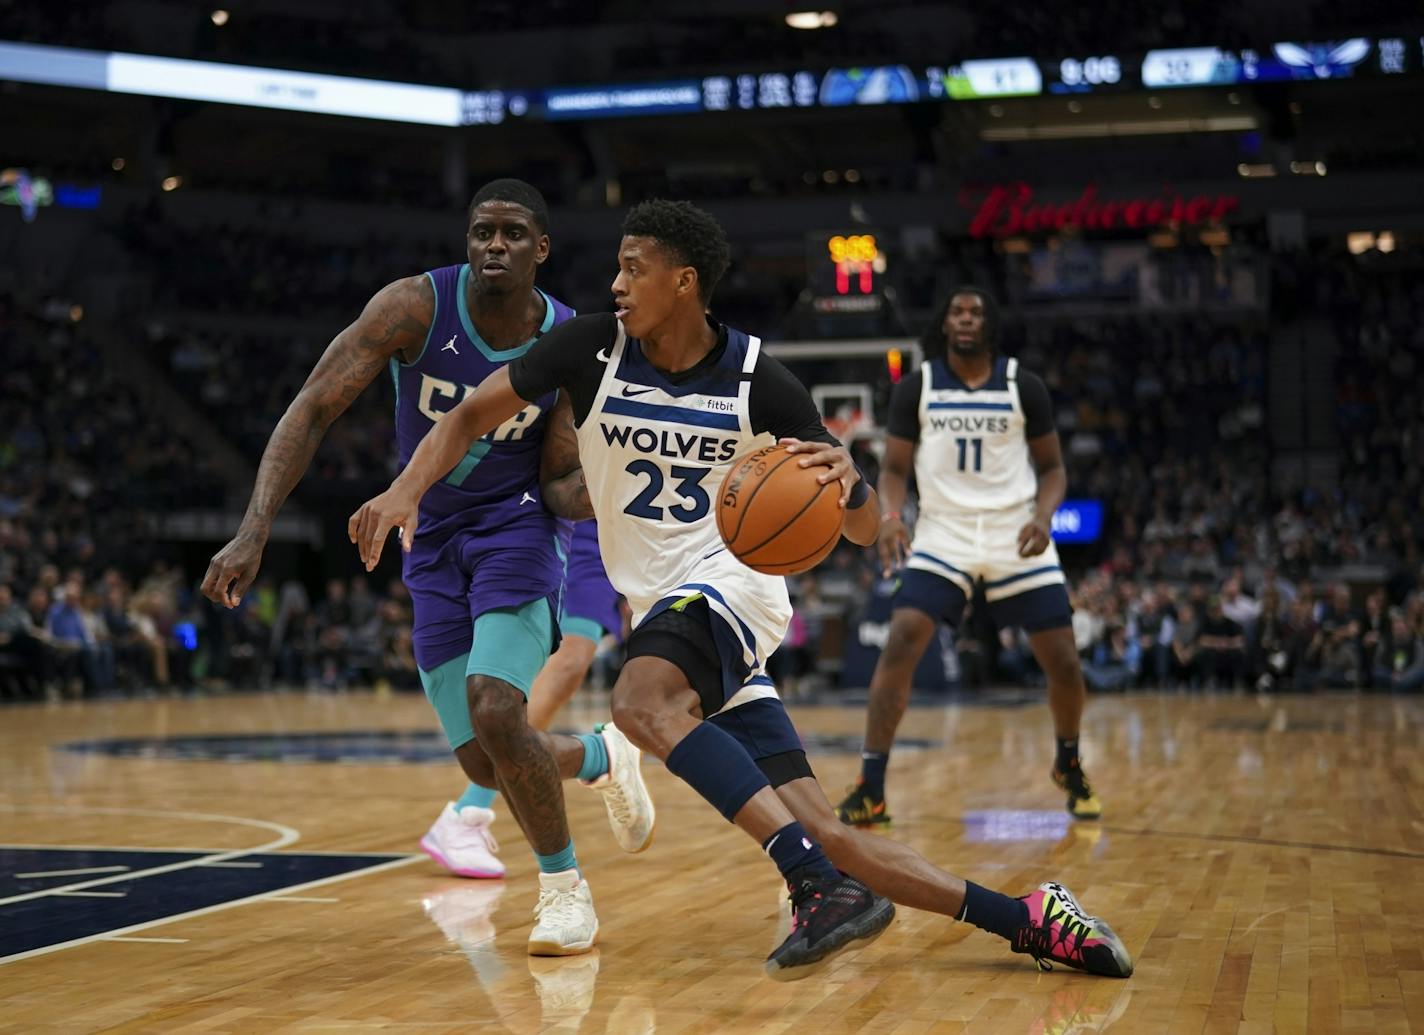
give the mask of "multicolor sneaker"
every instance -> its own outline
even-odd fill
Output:
[[[498,845],[489,829],[496,815],[492,810],[471,805],[458,810],[452,801],[447,804],[441,814],[420,841],[421,849],[442,866],[456,875],[478,879],[499,879],[505,875],[505,866],[496,856]]]
[[[1066,771],[1058,769],[1056,765],[1051,772],[1051,778],[1058,787],[1068,792],[1067,811],[1077,819],[1095,820],[1100,817],[1102,809],[1101,803],[1092,790],[1079,762],[1075,761]]]
[[[1133,973],[1133,962],[1125,946],[1108,925],[1099,918],[1087,915],[1068,889],[1054,881],[1043,884],[1034,892],[1019,899],[1028,908],[1029,922],[1018,930],[1011,941],[1012,951],[1032,955],[1041,970],[1048,971],[1056,963],[1097,975],[1126,978]]]
[[[595,728],[604,740],[609,766],[608,772],[584,785],[601,792],[615,838],[624,852],[639,853],[647,849],[652,841],[656,821],[655,809],[640,772],[641,752],[610,722]]]
[[[859,942],[869,943],[882,934],[894,918],[895,908],[891,901],[875,894],[854,878],[843,875],[836,881],[805,877],[789,885],[792,905],[791,932],[764,962],[764,972],[775,981],[793,981],[810,975],[833,956]]]
[[[858,782],[834,809],[837,816],[844,824],[860,828],[871,828],[881,825],[889,825],[891,821],[883,795],[877,796],[867,792],[863,784]]]

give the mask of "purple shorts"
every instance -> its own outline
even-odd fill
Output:
[[[622,618],[618,605],[619,595],[609,582],[599,551],[596,522],[590,520],[575,524],[568,560],[563,603],[563,630],[566,634],[583,635],[596,640],[602,635],[590,635],[594,625],[621,638]]]
[[[414,615],[413,644],[418,667],[428,671],[472,649],[474,619],[498,608],[517,607],[544,596],[548,599],[553,617],[560,615],[563,563],[556,545],[552,523],[534,520],[495,530],[457,532],[440,544],[427,544],[424,550],[418,538],[412,552],[403,556],[403,579],[411,595]],[[555,638],[549,651],[557,649],[558,625],[554,622]]]

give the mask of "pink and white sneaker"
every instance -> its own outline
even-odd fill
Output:
[[[447,804],[439,817],[419,842],[421,849],[444,868],[459,876],[477,879],[499,879],[505,876],[505,866],[497,857],[498,846],[490,830],[495,814],[493,810],[472,806],[459,809],[452,802]]]
[[[1098,917],[1088,915],[1067,888],[1057,882],[1047,882],[1031,893],[1020,898],[1028,908],[1028,923],[1017,931],[1011,942],[1012,951],[1031,955],[1041,970],[1051,970],[1054,963],[1102,976],[1126,978],[1132,974],[1134,965],[1126,946],[1110,927]]]

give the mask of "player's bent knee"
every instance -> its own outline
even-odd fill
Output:
[[[472,740],[455,750],[455,754],[463,772],[470,781],[485,787],[495,787],[495,768],[488,754],[480,745],[479,740]]]
[[[484,676],[473,676],[467,685],[471,722],[478,742],[485,752],[497,758],[512,739],[522,733],[527,724],[524,696],[519,690],[502,680]]]

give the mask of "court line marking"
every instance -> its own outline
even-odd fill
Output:
[[[214,868],[242,868],[251,869],[262,868],[264,864],[260,862],[242,861],[204,861],[201,865]]]
[[[288,891],[299,891],[404,866],[427,859],[424,854],[414,854],[373,866],[245,897],[186,912],[139,923],[0,958],[0,968],[11,963],[65,949],[101,941],[116,940],[120,936],[189,918],[210,914],[243,905],[278,897]]]
[[[61,876],[74,876],[128,871],[131,867],[119,865],[114,866],[96,867],[75,869],[18,873],[11,875],[18,879],[25,879]]]
[[[1353,854],[1362,854],[1413,859],[1424,859],[1424,853],[1399,849],[1338,845],[1323,843],[1305,842],[1237,835],[1138,829],[1104,825],[1101,829],[1106,832],[1129,835],[1225,842],[1316,851],[1326,851]]]
[[[0,844],[0,852],[6,849],[29,850],[109,852],[114,853],[132,852],[137,853],[171,853],[216,855],[230,850],[211,847],[174,847],[128,846],[81,844],[49,844],[4,842]],[[353,851],[302,849],[299,854],[314,856],[370,857],[386,857],[399,852]],[[244,849],[243,852],[257,852],[257,849]]]
[[[121,898],[126,897],[127,892],[113,892],[78,890],[57,890],[54,894],[60,897],[83,897],[106,898]]]
[[[182,938],[146,937],[128,937],[120,936],[118,937],[111,937],[103,940],[118,942],[143,943],[173,944],[188,944],[190,940]]]
[[[212,855],[51,888],[0,898],[0,906],[69,891],[81,890],[119,881],[132,880],[253,854],[273,851],[295,843],[302,835],[294,828],[268,821],[220,814],[174,811],[94,807],[38,806],[0,805],[0,810],[77,814],[130,815],[229,823],[263,828],[278,833],[275,839],[261,846],[226,851]]]
[[[337,903],[342,900],[338,898],[308,897],[279,895],[273,897],[270,901],[308,903]]]

